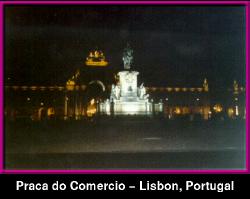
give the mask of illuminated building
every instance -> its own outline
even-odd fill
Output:
[[[35,120],[49,117],[53,114],[54,118],[75,119],[80,119],[86,116],[91,112],[91,117],[100,111],[105,112],[109,115],[111,115],[111,104],[109,99],[105,101],[105,110],[98,110],[97,103],[104,103],[103,98],[99,98],[90,108],[89,106],[92,98],[88,99],[85,106],[81,97],[87,95],[89,84],[79,85],[74,84],[69,80],[65,86],[53,86],[53,90],[45,86],[37,86],[35,90],[33,86],[5,86],[5,97],[6,101],[5,106],[5,116],[10,119],[25,118],[31,118]],[[162,101],[163,107],[163,112],[165,117],[171,119],[188,116],[190,118],[199,116],[206,120],[214,117],[219,114],[226,118],[245,118],[246,114],[245,99],[245,88],[239,89],[238,93],[234,95],[234,88],[230,89],[225,89],[221,91],[223,96],[219,98],[209,95],[211,88],[208,92],[203,89],[202,92],[197,91],[199,87],[195,88],[184,87],[186,91],[182,89],[178,92],[173,89],[175,87],[167,87],[163,88],[146,86],[145,88],[149,96],[160,102],[160,99],[165,99]],[[112,86],[106,85],[103,93],[107,92],[110,95]],[[97,84],[102,88],[101,83],[95,82]],[[49,108],[53,108],[53,113],[52,110],[48,111]],[[149,105],[151,102],[149,99]]]
[[[90,63],[106,61],[102,51],[92,51],[89,55],[86,62],[67,80],[65,80],[65,85],[52,85],[48,86],[42,85],[5,85],[5,118],[13,120],[23,118],[35,120],[54,119],[77,120],[98,115],[153,115],[158,113],[167,119],[186,118],[190,120],[201,119],[207,120],[215,118],[222,119],[246,119],[245,93],[246,91],[243,86],[239,85],[237,81],[233,81],[231,88],[223,88],[209,87],[209,80],[200,76],[200,85],[164,85],[160,87],[152,85],[137,83],[139,72],[130,69],[133,57],[129,54],[123,57],[124,66],[124,70],[120,71],[113,71],[109,65],[96,64],[94,68]]]

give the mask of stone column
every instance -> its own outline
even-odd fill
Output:
[[[64,106],[64,120],[67,120],[68,118],[68,99],[67,95],[65,95]]]

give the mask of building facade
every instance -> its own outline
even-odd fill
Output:
[[[4,94],[5,98],[5,118],[8,120],[16,120],[22,118],[34,120],[60,119],[67,120],[78,120],[99,115],[126,115],[130,114],[135,115],[147,115],[151,116],[160,113],[164,118],[169,119],[186,118],[190,120],[200,119],[207,120],[215,118],[222,119],[245,119],[246,115],[245,96],[245,87],[238,85],[237,81],[232,81],[232,87],[218,90],[209,87],[209,81],[205,77],[199,86],[189,86],[177,87],[173,86],[157,87],[148,85],[138,84],[137,79],[138,72],[130,69],[133,57],[127,51],[127,55],[123,57],[124,65],[124,70],[120,71],[117,75],[108,67],[108,62],[105,58],[103,52],[97,50],[90,53],[85,62],[85,66],[75,72],[73,76],[66,81],[65,85],[55,85],[51,86],[35,85],[5,85],[5,90]]]

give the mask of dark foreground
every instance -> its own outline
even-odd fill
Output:
[[[120,119],[113,119],[94,121],[56,121],[34,122],[25,121],[13,122],[6,122],[5,139],[5,165],[7,169],[245,169],[245,121],[177,121],[170,121],[155,119],[130,118],[130,119],[118,118]]]

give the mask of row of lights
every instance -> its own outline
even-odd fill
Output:
[[[165,87],[167,88],[163,87],[158,88],[156,87],[146,87],[146,89],[154,91],[160,90],[158,91],[163,91],[165,90],[169,92],[174,91],[178,92],[180,91],[184,91],[184,92],[188,91],[192,91],[192,92],[196,91],[201,92],[205,89],[201,88],[187,88],[171,87]]]
[[[51,86],[47,87],[43,86],[5,86],[5,89],[7,89],[11,88],[15,90],[21,89],[25,91],[27,90],[31,90],[33,91],[41,89],[39,90],[43,91],[46,90],[46,89],[52,91],[57,90],[61,91],[65,89],[63,86]]]
[[[200,98],[196,98],[196,101],[200,101]],[[164,99],[167,101],[170,99],[168,98]]]

